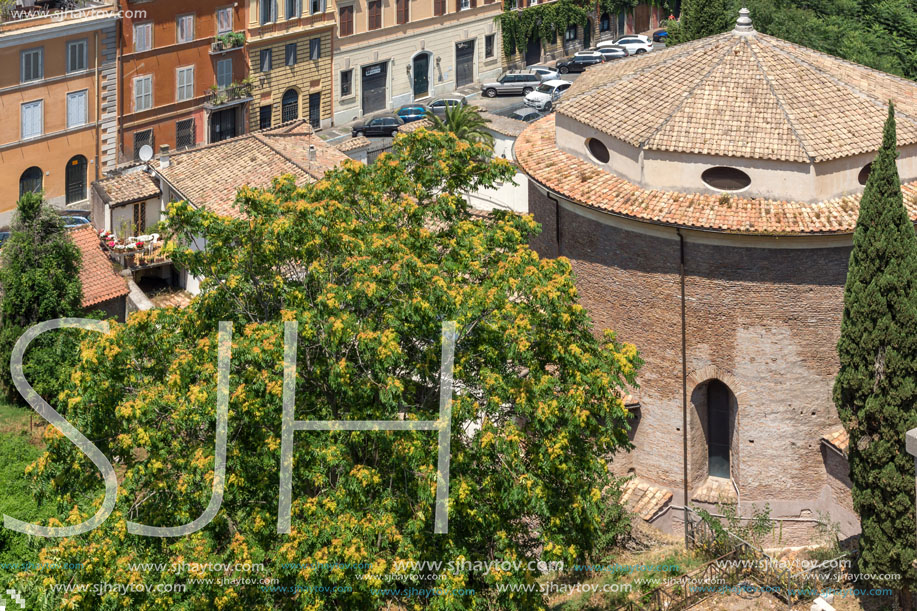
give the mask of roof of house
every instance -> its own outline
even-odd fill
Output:
[[[206,208],[219,215],[236,217],[241,215],[235,205],[236,191],[243,186],[266,188],[270,186],[273,178],[286,174],[294,174],[299,184],[317,182],[328,170],[350,158],[314,134],[307,121],[299,120],[273,129],[252,133],[185,152],[173,153],[166,168],[161,163],[155,168],[162,177],[193,205]],[[313,162],[309,160],[310,149],[314,145],[316,158]]]
[[[370,146],[371,142],[368,138],[361,134],[361,135],[343,141],[335,145],[334,145],[336,149],[342,152],[347,152],[356,150]]]
[[[488,121],[487,128],[497,133],[511,137],[518,137],[524,130],[528,124],[523,121],[498,115],[485,111],[480,113],[480,116]]]
[[[552,114],[531,124],[516,141],[514,149],[518,165],[533,181],[571,201],[616,215],[651,223],[730,233],[776,235],[841,234],[853,233],[857,219],[861,194],[852,194],[820,202],[796,202],[728,195],[695,193],[691,194],[643,188],[557,148],[555,134],[555,115]],[[917,180],[902,185],[905,205],[911,218],[917,222]],[[878,131],[881,135],[881,120]]]
[[[846,456],[848,451],[849,443],[849,437],[847,432],[843,427],[839,427],[828,432],[821,438],[821,442],[831,447],[842,455]]]
[[[150,175],[143,171],[134,171],[94,182],[93,185],[104,202],[112,206],[123,205],[161,196],[159,187]]]
[[[420,128],[431,129],[433,125],[432,121],[426,118],[424,118],[406,123],[398,128],[398,132],[403,133],[409,133],[415,131]]]
[[[671,502],[673,495],[670,491],[634,477],[625,484],[622,493],[621,502],[625,504],[629,510],[647,521],[651,520],[667,505]]]
[[[79,276],[82,286],[83,295],[82,306],[86,308],[113,299],[125,296],[129,291],[126,280],[115,272],[112,263],[101,249],[99,238],[94,227],[89,224],[70,230],[70,236],[82,253],[82,258]]]
[[[590,68],[577,80],[557,106],[557,112],[641,149],[801,162],[821,161],[878,151],[889,99],[896,104],[898,146],[917,143],[917,83],[840,59],[754,31],[749,20],[747,27],[668,48]]]

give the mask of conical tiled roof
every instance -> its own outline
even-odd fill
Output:
[[[917,143],[917,84],[756,32],[751,26],[739,26],[733,31],[591,68],[570,88],[556,112],[642,149],[802,162],[816,162],[876,151],[879,147],[889,99],[896,103],[898,146]]]

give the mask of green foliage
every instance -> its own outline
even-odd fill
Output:
[[[505,0],[505,11],[495,18],[500,23],[505,55],[510,56],[518,50],[524,51],[529,41],[536,38],[541,39],[544,45],[556,40],[557,36],[562,36],[569,25],[585,26],[594,9],[595,4],[572,0],[557,0],[553,2],[531,6],[521,10],[509,10],[509,0]]]
[[[677,44],[721,33],[729,30],[734,27],[738,12],[734,0],[683,0],[680,19],[667,24],[668,35],[667,44]]]
[[[849,435],[849,459],[853,501],[861,523],[859,572],[872,574],[891,573],[901,574],[900,592],[912,590],[917,583],[917,571],[912,564],[917,556],[914,537],[915,511],[914,460],[905,450],[905,432],[917,426],[917,309],[917,237],[904,205],[895,159],[897,155],[894,108],[890,105],[881,147],[873,164],[861,201],[850,259],[844,298],[844,311],[838,350],[840,369],[834,384],[834,399],[839,415]]]
[[[45,555],[67,562],[93,561],[82,573],[52,573],[52,581],[173,583],[187,579],[170,571],[169,562],[264,562],[263,573],[229,571],[205,577],[278,579],[278,587],[303,589],[274,592],[254,585],[199,584],[182,593],[110,593],[101,598],[73,594],[49,602],[83,608],[180,609],[370,609],[398,607],[445,609],[532,609],[543,605],[540,592],[498,592],[497,585],[533,583],[540,573],[526,566],[531,559],[583,562],[627,530],[618,480],[609,473],[608,460],[628,444],[628,414],[620,397],[641,363],[634,346],[619,343],[609,331],[599,340],[578,298],[568,260],[543,260],[527,246],[537,227],[532,218],[498,211],[486,219],[471,216],[462,194],[512,178],[515,169],[505,160],[491,160],[489,147],[422,128],[395,138],[393,149],[368,166],[348,161],[313,185],[297,187],[291,176],[278,179],[269,191],[241,188],[236,199],[243,218],[224,218],[180,202],[169,207],[173,259],[203,280],[201,295],[186,309],[139,312],[106,336],[95,334],[83,344],[79,366],[64,393],[71,421],[119,467],[120,492],[116,509],[103,526],[80,538],[46,541]],[[283,320],[299,321],[297,420],[434,420],[438,414],[441,322],[457,321],[448,535],[433,535],[437,438],[430,432],[297,432],[294,447],[292,534],[276,534],[281,425]],[[214,452],[217,322],[233,321],[226,488],[220,513],[203,531],[174,540],[126,535],[125,519],[152,525],[180,525],[195,519],[209,502]],[[96,506],[80,503],[75,490],[101,491],[97,470],[65,438],[51,436],[48,455],[34,466],[35,483],[73,511],[68,521],[83,520]],[[519,560],[524,568],[488,573],[443,568],[434,579],[384,581],[399,561]],[[473,588],[476,594],[423,597],[379,593],[376,588]],[[165,562],[167,568],[141,573],[129,567],[134,562]],[[367,569],[331,569],[314,563],[367,563]],[[19,584],[25,593],[46,576],[31,574]],[[207,239],[204,253],[187,249],[194,237]]]
[[[244,32],[227,32],[227,33],[219,35],[215,39],[216,41],[221,43],[223,48],[227,49],[244,46],[246,39]]]
[[[20,199],[11,229],[11,234],[0,252],[0,348],[0,386],[10,400],[21,400],[13,387],[9,366],[11,352],[16,341],[30,326],[46,320],[77,315],[81,312],[82,290],[79,274],[81,253],[69,236],[59,215],[35,193],[27,193]],[[39,393],[46,397],[54,395],[53,389],[60,387],[60,376],[65,375],[74,362],[76,332],[57,332],[38,338],[32,345],[24,358],[24,373]]]
[[[764,507],[754,507],[750,518],[739,515],[737,504],[732,502],[719,502],[717,506],[718,517],[703,509],[696,509],[703,522],[709,527],[713,535],[713,540],[705,544],[700,549],[709,555],[716,557],[733,549],[738,542],[735,537],[760,549],[764,541],[775,529],[776,522],[770,518],[770,507],[766,503]]]
[[[469,105],[458,105],[454,106],[447,106],[444,119],[436,115],[430,115],[433,130],[454,134],[458,139],[471,143],[480,143],[492,148],[494,141],[493,135],[485,128],[490,121],[480,116],[478,107]]]

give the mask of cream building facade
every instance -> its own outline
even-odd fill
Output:
[[[336,8],[337,34],[334,44],[334,124],[347,123],[367,114],[396,109],[401,105],[417,101],[423,102],[454,91],[460,87],[498,76],[501,72],[502,41],[495,18],[502,10],[501,2],[480,0],[338,0]]]

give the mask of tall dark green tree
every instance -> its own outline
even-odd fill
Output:
[[[669,44],[675,44],[689,41],[721,33],[733,28],[738,14],[734,0],[683,0],[680,21],[667,23]]]
[[[36,193],[27,193],[19,200],[11,231],[11,235],[0,252],[0,385],[9,398],[18,397],[12,385],[9,363],[11,351],[17,339],[32,325],[50,319],[79,315],[81,311],[82,289],[79,274],[81,253],[68,235],[61,217]],[[37,339],[27,353],[24,367],[26,376],[41,396],[49,397],[41,390],[55,378],[65,356],[73,351],[73,343],[61,344],[62,338],[75,336],[66,332],[58,332]],[[56,382],[48,388],[59,388]]]
[[[917,583],[917,573],[912,564],[917,555],[915,543],[915,463],[905,450],[905,432],[917,426],[917,236],[904,206],[895,160],[897,156],[894,108],[890,105],[881,148],[874,162],[862,197],[846,283],[843,320],[838,348],[841,367],[834,384],[834,401],[850,439],[849,461],[854,506],[861,523],[859,572],[870,574],[901,574],[901,581],[874,583],[875,587],[896,588],[902,609],[911,609],[910,592]]]

